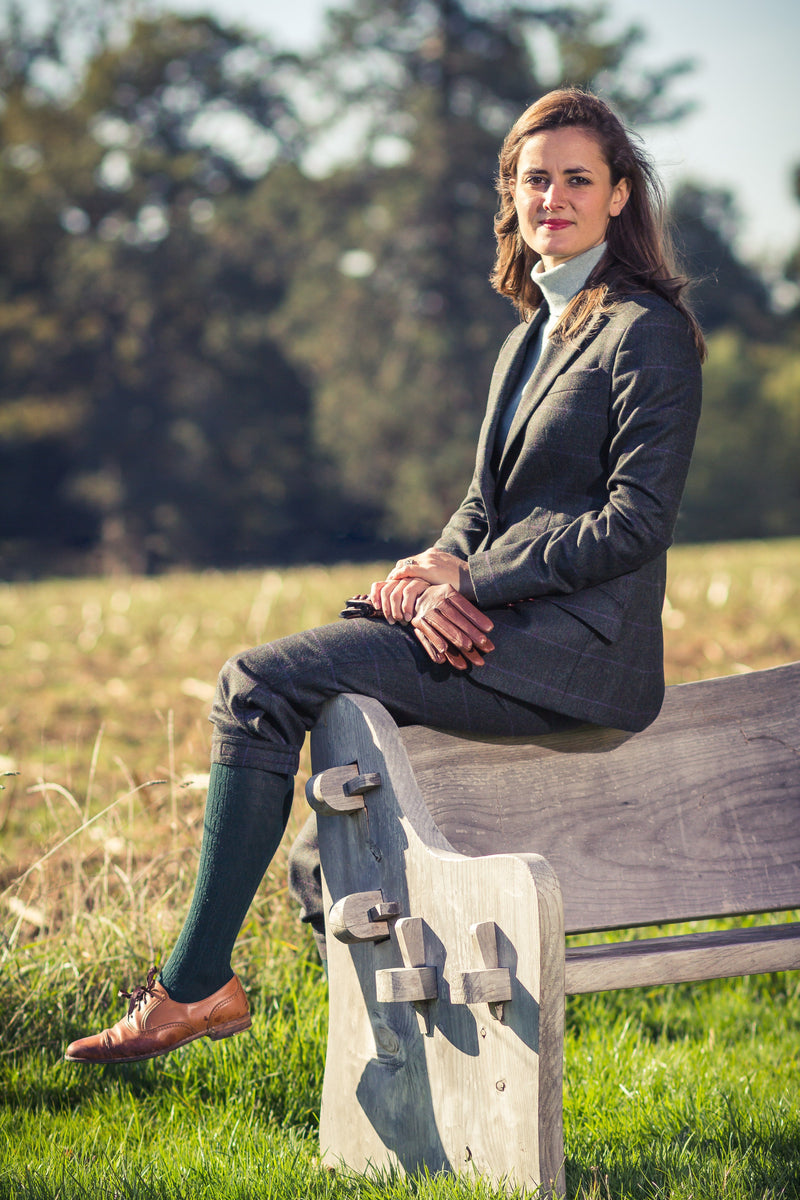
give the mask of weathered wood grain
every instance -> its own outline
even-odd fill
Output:
[[[384,786],[367,796],[365,810],[348,816],[322,814],[317,819],[327,908],[358,890],[396,898],[403,912],[426,923],[423,967],[436,969],[437,996],[421,1004],[381,1002],[377,989],[378,972],[408,969],[392,921],[387,941],[349,945],[329,940],[330,1024],[319,1137],[325,1161],[364,1171],[398,1168],[476,1172],[500,1183],[563,1189],[561,1110],[563,1026],[563,930],[558,882],[549,866],[537,855],[520,855],[470,859],[454,853],[433,822],[417,788],[395,725],[378,703],[361,698],[341,697],[327,705],[311,739],[315,770],[355,763],[354,772],[380,771]],[[502,1022],[492,1019],[487,1003],[453,1004],[450,993],[455,979],[475,965],[476,953],[471,927],[491,919],[497,925],[498,964],[512,979],[512,997]]]
[[[720,978],[765,972],[800,969],[800,923],[710,932],[566,949],[566,993],[572,994]]]
[[[508,968],[483,968],[458,973],[451,983],[450,996],[451,1004],[487,1004],[510,1001],[513,995],[511,976]]]
[[[499,963],[499,931],[494,921],[482,921],[471,926],[470,932],[477,954],[478,959],[484,968],[491,969],[496,968]]]
[[[476,949],[478,960],[485,969],[494,970],[499,966],[499,931],[494,921],[484,921],[471,926],[471,936]],[[492,1016],[502,1022],[505,1010],[504,1003],[511,996],[507,994],[499,994],[508,991],[508,986],[495,988],[498,994],[489,1001],[489,1009]]]
[[[438,978],[436,968],[431,966],[419,966],[417,967],[387,968],[376,970],[376,998],[379,1003],[410,1003],[434,1000],[438,997]]]
[[[327,815],[344,814],[356,812],[364,808],[364,794],[355,792],[345,792],[344,785],[359,778],[354,763],[331,770],[315,774],[307,781],[305,790],[307,802],[315,812]]]
[[[565,994],[800,967],[800,925],[782,925],[565,949],[564,930],[575,932],[800,908],[800,664],[669,689],[662,713],[651,728],[637,735],[591,727],[529,741],[468,738],[417,726],[398,730],[377,701],[346,695],[328,703],[312,736],[313,766],[333,773],[311,793],[335,797],[317,816],[329,926],[362,927],[390,897],[404,916],[383,922],[389,937],[356,945],[330,942],[331,1008],[321,1125],[323,1157],[363,1172],[392,1166],[477,1172],[499,1183],[564,1191],[561,1082]],[[380,774],[382,784],[349,816],[336,809],[348,787],[348,774]]]
[[[800,888],[800,662],[785,667],[669,688],[662,713],[648,730],[635,734],[589,727],[536,739],[474,739],[417,726],[400,730],[419,789],[437,827],[455,849],[470,856],[521,851],[542,854],[554,868],[563,888],[566,931],[576,932],[795,908]]]
[[[381,940],[389,936],[389,926],[387,920],[380,920],[379,908],[385,904],[382,891],[353,892],[340,897],[329,909],[327,923],[328,928],[335,938],[344,943],[369,942]]]
[[[431,943],[430,931],[425,921],[420,918],[400,918],[395,924],[395,932],[403,962],[408,967],[420,967],[425,965],[428,948]]]

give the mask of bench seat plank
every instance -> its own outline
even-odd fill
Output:
[[[800,969],[800,922],[781,925],[697,933],[686,935],[568,948],[566,952],[566,994],[576,994],[642,986],[695,981],[766,972]]]
[[[590,726],[528,740],[476,738],[415,726],[399,730],[424,800],[438,828],[457,851],[472,857],[496,853],[521,852],[541,854],[554,866],[563,890],[566,932],[602,930],[796,908],[800,881],[800,662],[779,668],[670,687],[661,714],[649,728],[636,734]]]

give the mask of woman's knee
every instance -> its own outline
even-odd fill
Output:
[[[318,709],[329,690],[330,672],[325,656],[319,653],[313,630],[237,652],[226,661],[219,674],[212,718],[215,723],[235,722],[253,736],[271,738],[274,733],[293,744],[302,742],[306,729],[313,723]]]
[[[254,709],[262,709],[266,700],[274,691],[269,664],[270,655],[262,653],[268,648],[263,647],[237,652],[227,660],[219,671],[211,716],[211,721],[218,725],[232,722],[237,725],[250,725]]]
[[[262,692],[280,691],[281,676],[286,673],[275,669],[274,656],[271,652],[271,646],[268,644],[237,652],[226,661],[219,672],[217,682],[217,692],[229,701],[248,697],[257,689]]]

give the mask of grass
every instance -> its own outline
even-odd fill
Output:
[[[316,1137],[326,1022],[326,985],[312,947],[286,902],[284,851],[269,870],[237,947],[237,967],[249,983],[255,1032],[226,1042],[194,1044],[167,1058],[119,1069],[81,1070],[60,1060],[65,1042],[120,1015],[117,987],[140,981],[150,963],[165,955],[179,928],[194,878],[209,739],[206,711],[217,668],[236,648],[334,618],[341,600],[381,570],[342,568],[36,583],[0,587],[0,773],[8,772],[0,798],[0,1031],[0,1198],[271,1197],[489,1197],[498,1194],[480,1180],[384,1176],[377,1181],[331,1173],[318,1163]],[[800,976],[789,974],[571,998],[567,1010],[565,1117],[568,1195],[575,1200],[771,1200],[800,1197]],[[800,657],[800,541],[679,548],[673,551],[665,615],[667,672],[670,683],[773,665]],[[306,759],[298,778],[297,828],[302,817]]]

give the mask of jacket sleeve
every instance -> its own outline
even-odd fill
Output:
[[[468,562],[474,590],[481,608],[547,595],[565,595],[632,572],[662,553],[671,542],[699,419],[701,390],[700,364],[688,324],[676,309],[663,305],[654,310],[644,308],[623,330],[612,356],[606,504],[556,522],[543,530],[527,520],[520,521],[489,547],[469,555]]]
[[[477,469],[465,498],[450,519],[435,544],[436,548],[446,551],[462,559],[468,559],[483,541],[487,532],[488,524],[484,503],[478,481]]]

